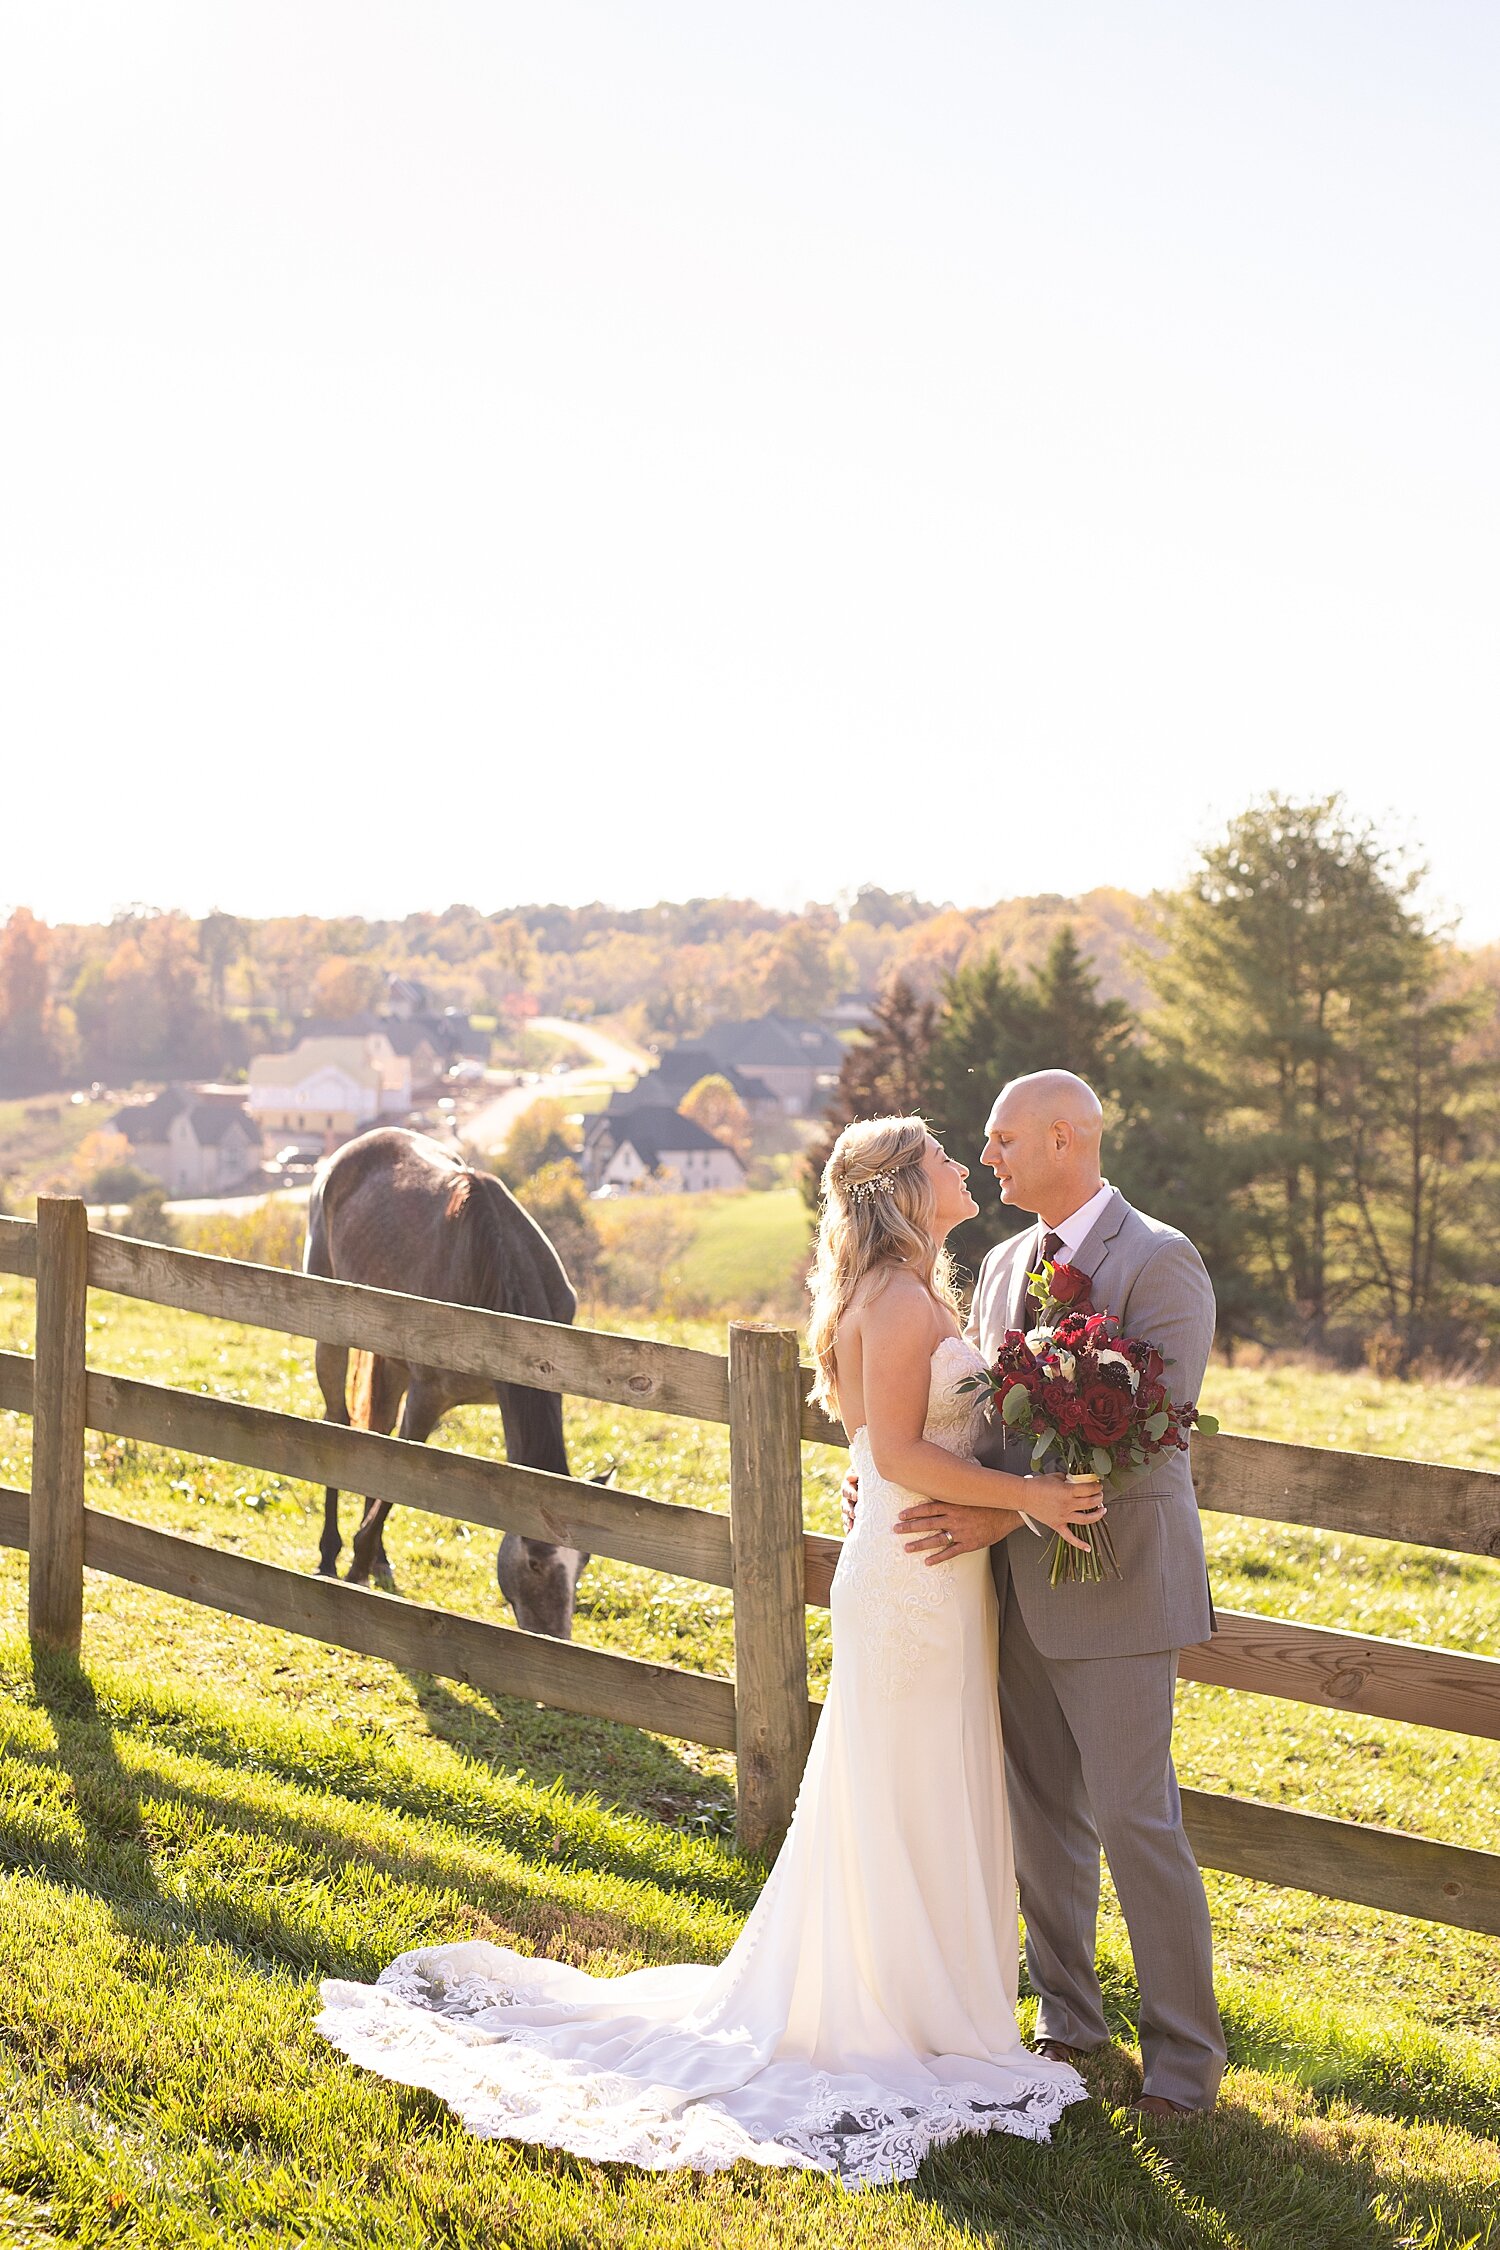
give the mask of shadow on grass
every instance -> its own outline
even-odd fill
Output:
[[[541,1709],[512,1698],[484,1695],[482,1712],[429,1674],[405,1673],[417,1703],[434,1735],[490,1771],[516,1772],[545,1787],[559,1782],[566,1789],[597,1797],[602,1804],[660,1822],[680,1834],[703,1834],[726,1840],[734,1830],[734,1791],[728,1780],[702,1774],[657,1739],[627,1725]]]
[[[32,1678],[36,1698],[51,1719],[58,1759],[68,1773],[84,1841],[80,1864],[85,1871],[107,1878],[111,1892],[145,1897],[157,1892],[155,1873],[145,1836],[142,1809],[136,1786],[117,1755],[113,1724],[101,1710],[92,1682],[75,1656],[38,1647],[33,1649]]]
[[[1406,2250],[1417,2242],[1434,2250],[1464,2250],[1496,2241],[1492,2178],[1476,2178],[1468,2189],[1453,2179],[1453,2153],[1416,2154],[1406,2137],[1379,2145],[1381,2121],[1342,2103],[1331,2118],[1322,2101],[1298,2089],[1296,2114],[1268,2121],[1230,2090],[1211,2117],[1158,2123],[1127,2114],[1141,2082],[1134,2058],[1114,2047],[1084,2061],[1093,2101],[1067,2111],[1048,2150],[994,2136],[957,2142],[924,2164],[913,2192],[982,2244],[1075,2245],[1087,2250],[1223,2250],[1230,2244],[1293,2250]]]
[[[280,1868],[293,1856],[302,1893],[335,1886],[346,1869],[382,1875],[396,1892],[421,1893],[433,1926],[407,1932],[407,1944],[486,1936],[580,1961],[598,1950],[647,1961],[703,1957],[703,1948],[650,1913],[592,1903],[569,1877],[628,1874],[662,1899],[706,1888],[660,1877],[649,1863],[628,1870],[621,1861],[638,1856],[584,1839],[579,1847],[540,1817],[508,1841],[538,1872],[534,1882],[474,1862],[496,1835],[459,1833],[465,1848],[445,1849],[442,1837],[399,1843],[318,1818],[316,1806],[265,1806],[172,1774],[125,1773],[115,1748],[114,1731],[84,1674],[50,1666],[41,1698],[52,1716],[56,1748],[11,1748],[13,1765],[65,1768],[84,1835],[60,1837],[29,1816],[23,1802],[0,1812],[0,1862],[98,1897],[128,1932],[216,1944],[295,1971],[370,1978],[394,1950],[388,1940],[372,1945],[325,1926],[304,1898],[288,1901],[280,1873],[241,1864],[194,1897],[175,1887],[165,1896],[143,1839],[147,1821],[184,1807],[211,1832],[263,1842]],[[407,1808],[431,1816],[430,1802]]]
[[[318,1794],[328,1789],[352,1804],[365,1803],[446,1826],[484,1846],[500,1846],[543,1864],[570,1866],[643,1882],[669,1894],[698,1896],[743,1913],[754,1903],[765,1870],[754,1862],[723,1858],[712,1850],[684,1864],[678,1845],[695,1830],[685,1817],[661,1819],[624,1799],[618,1810],[649,1823],[660,1835],[623,1832],[590,1805],[599,1793],[587,1747],[567,1762],[535,1752],[508,1726],[504,1699],[497,1699],[495,1717],[476,1711],[424,1676],[410,1675],[415,1695],[430,1696],[429,1725],[453,1725],[449,1743],[478,1772],[517,1779],[531,1789],[559,1791],[553,1802],[522,1794],[510,1805],[472,1800],[458,1768],[453,1783],[363,1760],[359,1738],[341,1744],[333,1763],[313,1745],[247,1733],[207,1708],[187,1714],[173,1704],[159,1710],[144,1698],[133,1699],[125,1715],[114,1721],[90,1698],[96,1723],[147,1745],[237,1771],[249,1764],[269,1778]],[[698,1776],[634,1729],[537,1711],[537,1723],[611,1739],[604,1746],[608,1756],[643,1753],[657,1777],[666,1772],[726,1799],[725,1826],[732,1825],[732,1794],[712,1778]],[[700,1830],[709,1845],[719,1841],[717,1826]],[[34,1753],[12,1747],[6,1754],[26,1759]]]

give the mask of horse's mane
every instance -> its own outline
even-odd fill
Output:
[[[454,1181],[444,1207],[447,1218],[464,1220],[465,1266],[463,1300],[481,1308],[545,1319],[572,1320],[575,1303],[559,1258],[547,1237],[495,1176],[465,1167]]]

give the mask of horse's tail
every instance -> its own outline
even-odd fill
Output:
[[[373,1386],[374,1354],[360,1350],[351,1350],[348,1384],[348,1408],[351,1426],[360,1429],[369,1429]]]

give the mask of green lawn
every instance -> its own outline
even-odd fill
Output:
[[[649,1301],[700,1318],[711,1308],[730,1304],[755,1314],[800,1323],[806,1308],[805,1274],[812,1215],[794,1186],[742,1193],[630,1197],[592,1207],[601,1236],[622,1276],[614,1300],[623,1303],[619,1288],[649,1290]]]
[[[72,1158],[88,1133],[105,1125],[117,1103],[74,1102],[66,1092],[60,1092],[0,1102],[0,1188],[7,1187],[18,1196],[30,1196],[56,1182],[65,1192],[78,1192],[70,1170]]]
[[[1129,1949],[1107,1896],[1101,1955],[1118,2045],[1091,2068],[1101,2103],[1069,2116],[1051,2150],[986,2139],[933,2158],[913,2188],[850,2200],[822,2182],[757,2172],[658,2180],[466,2138],[431,2098],[364,2078],[309,2032],[319,1974],[368,1976],[402,1946],[480,1933],[597,1968],[721,1954],[754,1895],[757,1874],[730,1855],[731,1761],[721,1755],[419,1676],[89,1575],[85,1674],[59,1664],[34,1680],[24,1649],[24,1559],[0,1552],[0,2064],[0,2242],[73,2244],[610,2245],[995,2244],[1004,2250],[1293,2245],[1299,2250],[1446,2250],[1500,2240],[1500,1944],[1210,1873],[1232,2066],[1220,2112],[1207,2124],[1142,2131],[1117,2106],[1135,2087]],[[1185,1686],[1178,1761],[1184,1780],[1500,1849],[1494,1751],[1433,1731]],[[1500,1653],[1500,1568],[1479,1561],[1210,1517],[1215,1589],[1226,1604]],[[1500,1466],[1500,1393],[1271,1370],[1214,1370],[1205,1397],[1231,1428]],[[93,1502],[301,1568],[314,1561],[321,1496],[310,1489],[119,1441],[90,1440]],[[298,1411],[315,1406],[309,1350],[301,1344],[101,1296],[91,1301],[91,1363]],[[728,1595],[596,1560],[582,1581],[579,1639],[713,1671],[732,1668]],[[727,1462],[722,1431],[570,1401],[572,1460],[665,1498],[722,1506]],[[495,1617],[494,1536],[398,1510],[388,1538],[402,1592]],[[840,1456],[808,1453],[808,1522],[834,1529]],[[29,1348],[30,1288],[0,1280],[0,1348]],[[26,1483],[29,1423],[0,1415],[0,1483]],[[498,1451],[497,1415],[456,1415],[442,1442]],[[809,1613],[814,1680],[827,1676],[826,1618]],[[722,1323],[664,1324],[685,1341],[717,1342]]]

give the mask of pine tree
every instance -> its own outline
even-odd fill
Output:
[[[822,1172],[838,1134],[852,1121],[878,1116],[914,1114],[924,1108],[927,1092],[927,1059],[938,1013],[932,1000],[920,1000],[910,984],[898,976],[874,1007],[872,1026],[851,1045],[842,1064],[834,1095],[825,1113],[824,1128],[805,1153],[801,1173],[802,1190],[807,1201],[816,1208]]]
[[[1483,1244],[1488,1226],[1477,1168],[1495,1145],[1481,1078],[1462,1062],[1469,1006],[1441,997],[1442,952],[1411,903],[1418,876],[1335,796],[1300,804],[1272,795],[1240,814],[1179,893],[1163,902],[1164,953],[1151,972],[1164,1004],[1154,1026],[1160,1068],[1208,1091],[1204,1108],[1223,1165],[1225,1189],[1250,1234],[1260,1296],[1308,1341],[1325,1342],[1337,1326],[1365,1327],[1381,1318],[1398,1330],[1407,1357],[1453,1295],[1462,1263],[1457,1207],[1473,1184],[1472,1246]]]
[[[1013,1078],[1043,1069],[1068,1069],[1086,1080],[1109,1106],[1131,1080],[1136,1026],[1130,1010],[1119,1000],[1099,998],[1097,979],[1084,959],[1070,925],[1057,932],[1044,962],[1020,978],[991,955],[957,970],[944,987],[942,1012],[925,1067],[926,1111],[944,1145],[976,1174],[990,1112],[1004,1085]],[[987,1180],[972,1179],[981,1213],[953,1234],[952,1247],[960,1262],[973,1271],[992,1243],[1016,1231],[1017,1216],[999,1205]]]

